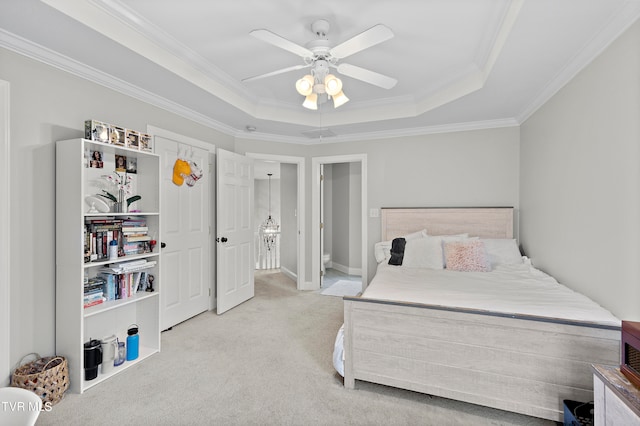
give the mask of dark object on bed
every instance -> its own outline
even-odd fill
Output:
[[[640,323],[627,321],[622,321],[621,348],[622,360],[620,370],[631,383],[640,389]]]
[[[594,405],[591,401],[586,403],[569,400],[564,400],[564,419],[563,426],[592,426],[594,423]]]
[[[391,256],[388,263],[396,266],[402,265],[406,243],[406,239],[401,237],[392,240],[392,246],[390,252]]]

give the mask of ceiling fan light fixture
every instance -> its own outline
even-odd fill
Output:
[[[312,94],[314,83],[314,77],[308,74],[299,79],[296,83],[296,89],[300,95],[304,96],[308,96]]]
[[[317,100],[318,97],[316,93],[310,93],[310,94],[306,96],[305,100],[302,105],[307,109],[316,110],[318,109]]]
[[[327,94],[331,96],[335,96],[342,91],[342,81],[333,74],[328,74],[324,80],[325,89]]]
[[[339,91],[338,93],[332,96],[332,97],[334,104],[334,108],[337,108],[349,101],[349,98],[345,95],[343,91]]]

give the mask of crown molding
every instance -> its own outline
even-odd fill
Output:
[[[113,90],[136,99],[178,115],[210,128],[214,129],[228,135],[236,134],[236,129],[160,96],[101,71],[86,65],[0,28],[0,46],[32,59]]]
[[[518,127],[521,123],[514,118],[502,119],[449,124],[410,128],[395,130],[360,133],[348,135],[338,135],[327,138],[319,139],[313,139],[298,137],[285,137],[271,134],[256,132],[237,132],[234,136],[238,138],[253,140],[310,145],[377,140],[421,136],[435,134],[449,133],[510,127]]]

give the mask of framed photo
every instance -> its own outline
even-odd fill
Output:
[[[111,144],[124,147],[126,143],[125,142],[126,140],[125,129],[121,127],[115,126],[111,125],[113,126],[110,126],[110,140]]]
[[[128,170],[126,169],[127,163],[127,157],[122,155],[117,155],[116,153],[115,158],[115,171],[120,172],[125,172]]]
[[[110,126],[107,124],[99,121],[93,120],[85,120],[85,139],[87,139],[103,143],[109,143],[110,139]]]
[[[153,151],[151,135],[144,133],[140,133],[139,145],[139,149],[142,151],[152,152]]]
[[[137,172],[137,159],[138,158],[129,156],[126,161],[126,172],[130,174],[136,174]]]
[[[139,143],[140,133],[136,131],[128,129],[126,129],[126,147],[133,149],[139,149]]]
[[[91,150],[90,152],[89,167],[92,168],[103,168],[103,152],[99,150]]]

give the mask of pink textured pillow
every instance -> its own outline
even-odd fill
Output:
[[[448,270],[472,272],[486,272],[490,271],[490,264],[483,241],[478,240],[465,240],[463,241],[449,242],[445,243],[444,252],[446,263],[446,267]]]

